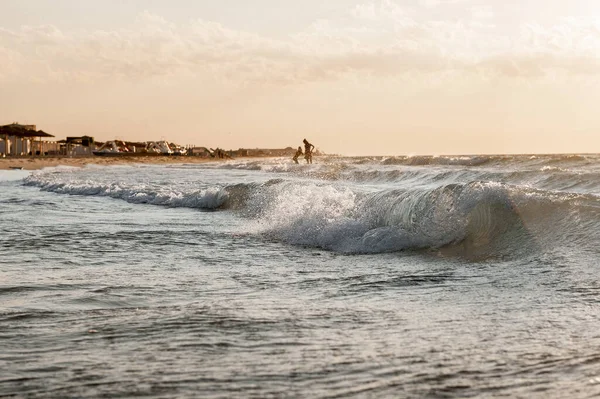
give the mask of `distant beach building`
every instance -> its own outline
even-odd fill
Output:
[[[14,156],[33,155],[45,155],[58,150],[58,146],[56,142],[42,141],[42,138],[55,137],[45,132],[36,130],[37,125],[24,125],[17,123],[13,123],[8,125],[0,126],[0,155],[5,156],[10,155]]]
[[[60,140],[61,148],[60,152],[62,155],[77,156],[90,156],[95,148],[95,142],[94,137],[83,135],[85,136],[73,137],[68,137],[64,140]]]
[[[213,156],[211,151],[208,148],[204,147],[198,147],[194,146],[189,149],[189,151],[190,155],[204,157],[209,157]]]

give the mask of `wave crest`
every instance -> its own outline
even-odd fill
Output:
[[[358,195],[333,186],[296,189],[280,186],[270,202],[260,201],[263,206],[258,223],[262,228],[262,232],[271,238],[296,245],[312,246],[349,254],[392,252],[410,249],[444,249],[445,253],[450,253],[468,256],[502,256],[514,253],[512,245],[531,250],[535,243],[522,220],[509,188],[500,184],[490,183],[471,183],[467,184],[453,184],[429,190],[410,191],[394,190]]]
[[[165,187],[144,185],[130,186],[118,183],[102,184],[98,182],[54,179],[52,175],[44,174],[42,178],[36,175],[32,175],[25,179],[24,184],[38,187],[42,190],[61,194],[95,196],[103,196],[123,200],[130,203],[141,204],[148,204],[172,207],[183,207],[213,210],[222,207],[229,200],[229,193],[222,188],[212,187],[184,192]]]

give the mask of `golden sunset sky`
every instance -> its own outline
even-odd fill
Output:
[[[86,134],[101,140],[159,140],[229,149],[298,146],[305,137],[326,153],[362,155],[600,152],[600,0],[380,0],[374,1],[324,0],[170,0],[0,0],[0,124],[15,122],[32,124],[61,138]]]

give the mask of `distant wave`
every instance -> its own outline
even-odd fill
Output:
[[[376,165],[436,166],[464,166],[473,167],[495,165],[493,166],[511,165],[517,167],[531,165],[554,165],[558,164],[571,165],[587,165],[591,163],[597,163],[600,158],[597,154],[544,154],[540,155],[459,155],[455,156],[445,155],[381,156],[362,157],[326,156],[318,158],[318,164],[324,164],[343,163],[359,165],[371,164]],[[234,161],[221,166],[227,168],[236,168],[254,170],[270,170],[274,171],[278,169],[286,171],[304,169],[304,164],[296,165],[286,158],[274,158],[270,160],[266,159]]]
[[[382,160],[381,163],[385,165],[411,165],[415,166],[438,165],[449,165],[472,166],[479,166],[494,162],[507,161],[509,157],[497,156],[459,156],[455,157],[449,156],[403,156],[399,157],[393,157]]]
[[[550,155],[475,155],[453,156],[401,156],[385,158],[381,160],[381,164],[392,165],[419,165],[417,166],[435,165],[446,166],[444,165],[467,166],[483,166],[491,164],[498,165],[502,165],[511,164],[515,166],[537,164],[543,163],[546,164],[586,164],[597,158],[597,155],[555,154],[557,155],[548,154]]]
[[[579,193],[595,192],[600,196],[600,167],[592,167],[600,164],[600,157],[596,155],[496,155],[494,156],[439,156],[359,157],[321,158],[319,164],[309,165],[295,165],[284,159],[242,161],[225,164],[219,167],[230,169],[260,170],[271,173],[289,174],[306,178],[334,181],[348,181],[364,183],[404,183],[412,185],[435,185],[457,183],[467,183],[473,181],[494,181],[514,185],[521,185],[549,190]]]

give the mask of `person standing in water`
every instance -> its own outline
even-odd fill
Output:
[[[299,156],[303,155],[302,148],[299,146],[293,158],[293,160],[296,164],[300,163],[298,161]]]
[[[312,164],[312,151],[313,151],[315,147],[305,139],[303,141],[305,148],[305,153],[304,151],[306,162]]]

